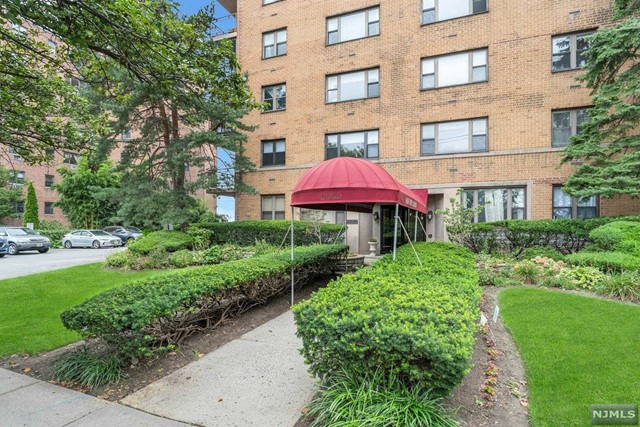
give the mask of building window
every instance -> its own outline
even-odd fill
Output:
[[[569,144],[571,136],[577,135],[582,133],[582,124],[588,119],[588,110],[583,108],[584,109],[578,109],[555,111],[552,112],[552,146],[557,147],[567,146]]]
[[[587,32],[585,33],[568,35],[564,35],[553,37],[552,42],[552,71],[559,71],[583,68],[587,61],[585,54],[589,47],[588,37],[594,32]]]
[[[287,29],[283,29],[263,34],[263,58],[268,58],[272,57],[285,55],[287,52]]]
[[[131,140],[131,132],[128,128],[121,133],[121,138],[123,141],[127,141]]]
[[[264,108],[264,112],[286,110],[286,84],[275,85],[262,88],[262,98],[263,102],[267,104],[266,108]]]
[[[596,196],[578,198],[572,197],[564,192],[561,185],[555,185],[553,188],[553,219],[560,219],[583,218],[593,218],[598,216],[598,200]]]
[[[17,171],[13,170],[11,171],[10,172],[10,177],[12,182],[12,186],[14,187],[23,185],[25,180],[25,172],[23,171]]]
[[[428,89],[472,83],[488,81],[487,49],[482,49],[473,51],[422,59],[422,78],[421,83],[422,89]]]
[[[379,35],[380,31],[380,26],[379,7],[375,7],[369,9],[333,17],[327,19],[327,44],[329,45],[347,41],[359,39]]]
[[[51,53],[56,54],[57,52],[57,44],[53,41],[49,40],[47,43],[48,47],[51,52]]]
[[[488,150],[487,131],[488,120],[485,118],[460,121],[426,124],[422,125],[421,150],[421,155],[448,154],[470,152],[480,152]]]
[[[285,199],[284,195],[276,195],[274,196],[263,196],[261,201],[262,205],[262,220],[285,220]]]
[[[480,206],[485,206],[474,219],[475,222],[491,222],[512,219],[526,219],[526,188],[490,188],[486,189],[467,189],[462,192],[462,204],[467,208],[474,208]]]
[[[19,214],[23,214],[25,211],[25,203],[24,201],[20,201],[15,203],[15,213]]]
[[[77,165],[78,160],[80,156],[76,153],[68,152],[64,152],[63,157],[63,162],[64,164],[73,165]]]
[[[286,158],[285,155],[286,154],[285,149],[285,140],[275,140],[271,141],[262,141],[262,166],[278,166],[285,165]]]
[[[379,83],[379,68],[372,69],[336,75],[328,76],[326,82],[326,99],[327,103],[331,103],[345,101],[375,97],[378,97],[380,92]]]
[[[422,0],[422,24],[427,24],[445,20],[457,18],[484,12],[488,11],[487,0]]]
[[[28,31],[24,26],[17,24],[13,23],[15,24],[12,24],[12,29],[15,35],[23,37],[26,37]]]
[[[46,188],[50,188],[53,186],[54,182],[54,176],[52,175],[45,175],[44,185]]]
[[[53,215],[54,213],[54,203],[52,202],[45,202],[44,205],[44,214],[49,215]]]
[[[11,146],[9,146],[8,150],[9,154],[11,154],[13,158],[13,160],[22,160],[22,158],[20,154],[18,154],[17,150],[15,147]]]
[[[379,130],[366,131],[326,135],[325,142],[326,160],[338,157],[352,157],[374,159],[379,157]]]

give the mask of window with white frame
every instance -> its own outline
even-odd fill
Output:
[[[276,166],[285,165],[286,159],[286,144],[284,139],[278,140],[262,141],[262,166]]]
[[[588,111],[585,107],[581,109],[562,110],[552,111],[552,146],[557,147],[567,146],[569,144],[571,136],[577,135],[582,133],[582,125],[587,119],[588,115]]]
[[[23,201],[17,201],[19,202],[15,202],[15,213],[19,214],[24,213],[25,213],[25,202]]]
[[[277,84],[279,85],[268,86],[262,88],[262,99],[263,103],[267,104],[263,111],[265,112],[286,110],[286,84]]]
[[[9,175],[10,175],[12,186],[14,187],[23,185],[25,181],[25,176],[26,176],[24,171],[20,171],[12,170]]]
[[[472,189],[465,189],[462,194],[462,205],[468,208],[472,208],[483,207],[474,219],[475,222],[491,222],[512,219],[526,219],[526,190],[523,186],[513,188],[494,188]]]
[[[327,45],[379,35],[380,31],[380,24],[379,7],[376,7],[329,18],[327,18]]]
[[[553,185],[553,219],[560,219],[583,218],[593,218],[598,216],[598,200],[596,196],[577,198],[571,196],[564,192],[561,185]]]
[[[461,17],[486,12],[488,9],[488,0],[422,0],[422,24],[427,24]]]
[[[52,175],[46,174],[45,177],[44,184],[45,188],[51,188],[53,187],[55,178],[54,175]]]
[[[588,36],[592,35],[594,31],[577,34],[563,35],[556,36],[552,38],[552,71],[559,71],[583,68],[586,64],[587,59],[585,53],[589,47]]]
[[[270,195],[268,196],[262,196],[261,201],[262,209],[262,220],[285,220],[285,195]]]
[[[54,213],[54,203],[52,202],[45,202],[44,205],[44,214],[49,215],[53,215]]]
[[[268,58],[285,55],[287,52],[287,29],[282,29],[263,34],[263,58]]]
[[[330,103],[360,99],[378,97],[380,93],[379,82],[379,68],[347,73],[337,75],[327,76],[326,81],[326,102]]]
[[[11,154],[13,158],[13,160],[22,160],[22,158],[20,154],[18,152],[16,148],[17,147],[9,146],[8,150],[9,154]]]
[[[64,152],[63,155],[63,162],[64,164],[73,165],[77,165],[78,160],[79,158],[79,154],[71,152]]]
[[[374,159],[379,157],[379,130],[364,131],[344,133],[330,134],[326,135],[325,142],[325,157],[327,160],[337,157],[352,157]]]
[[[436,57],[424,58],[422,61],[422,76],[421,83],[422,89],[428,89],[488,81],[487,49],[480,49],[472,51],[453,54]]]
[[[480,119],[423,124],[421,134],[421,155],[448,154],[470,152],[480,152],[488,150],[487,130],[488,124],[488,118],[478,118]]]

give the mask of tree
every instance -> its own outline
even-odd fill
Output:
[[[14,217],[18,216],[16,213],[16,204],[24,199],[22,193],[22,187],[16,187],[12,186],[11,172],[0,166],[0,219],[8,217]]]
[[[614,27],[598,30],[591,39],[590,47],[586,54],[588,58],[585,75],[579,78],[592,90],[593,107],[589,109],[588,119],[582,126],[582,132],[572,139],[564,154],[562,162],[576,165],[575,171],[569,178],[564,188],[566,192],[577,197],[600,195],[606,197],[625,194],[630,195],[640,194],[640,120],[640,62],[638,54],[640,50],[640,0],[616,0],[614,19],[619,22]]]
[[[23,215],[23,226],[27,227],[27,224],[32,223],[35,229],[39,227],[39,213],[38,202],[33,184],[34,183],[29,182],[26,201],[25,206],[25,212]]]
[[[73,227],[93,229],[108,226],[117,212],[120,203],[114,193],[121,183],[121,175],[113,171],[113,165],[108,161],[92,164],[86,156],[81,156],[75,169],[62,167],[57,170],[63,177],[58,183],[54,184],[54,189],[60,194],[60,200],[55,204],[61,208]]]

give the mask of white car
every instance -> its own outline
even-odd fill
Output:
[[[78,230],[66,234],[62,239],[62,245],[67,249],[75,247],[91,247],[95,249],[106,247],[116,247],[121,246],[122,242],[120,238],[101,230]]]

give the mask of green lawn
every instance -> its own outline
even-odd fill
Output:
[[[139,278],[145,278],[157,272],[143,272],[127,273],[102,270],[101,263],[97,263],[0,281],[0,356],[22,353],[34,354],[50,350],[78,340],[80,335],[64,328],[60,319],[61,312],[107,289],[115,287]]]
[[[640,307],[609,301],[540,289],[517,288],[502,291],[499,298],[503,320],[511,332],[524,361],[530,392],[530,412],[533,426],[590,426],[590,404],[631,404],[640,403]]]

